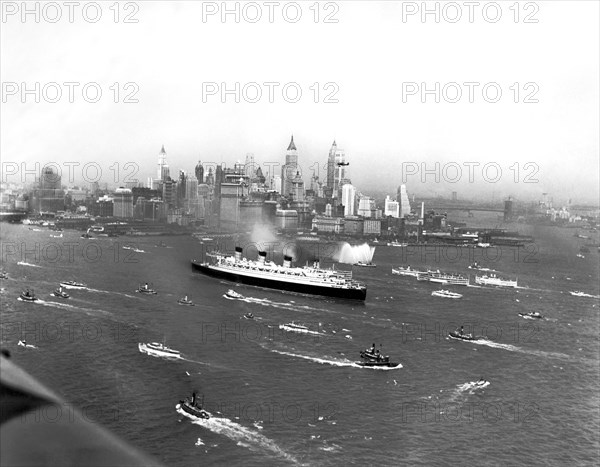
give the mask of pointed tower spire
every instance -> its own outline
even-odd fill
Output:
[[[294,142],[293,136],[292,134],[290,143],[287,149],[288,151],[293,150],[297,150],[297,149]]]

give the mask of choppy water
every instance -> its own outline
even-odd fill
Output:
[[[235,285],[247,300],[227,301],[222,294],[234,285],[191,273],[189,259],[198,256],[203,245],[188,237],[161,238],[172,248],[155,247],[156,239],[142,238],[136,241],[145,254],[122,249],[132,238],[82,240],[76,232],[65,232],[62,238],[51,238],[48,231],[2,224],[2,266],[10,278],[1,282],[2,347],[10,349],[15,362],[121,437],[172,466],[219,463],[253,465],[419,465],[464,464],[465,459],[484,465],[578,465],[598,462],[599,326],[598,252],[591,251],[584,260],[576,257],[578,246],[572,230],[537,226],[535,249],[485,251],[448,249],[407,250],[378,245],[373,259],[378,268],[356,269],[354,277],[369,284],[365,304],[302,296]],[[519,281],[519,290],[445,286],[464,295],[459,301],[430,296],[440,286],[390,274],[392,265],[408,264],[464,273],[473,259]],[[403,366],[386,372],[356,366],[359,351],[374,342]],[[214,418],[206,421],[191,420],[174,409],[178,401],[197,389]],[[183,353],[180,361],[153,357],[138,352],[138,342],[163,341]],[[70,290],[71,298],[64,301],[50,295],[61,279],[87,282],[87,290]],[[447,332],[461,325],[485,339],[471,343],[447,339]],[[277,325],[293,321],[320,334],[304,335],[280,330]],[[42,303],[23,303],[16,299],[22,287],[32,286]],[[153,284],[159,295],[143,296],[134,291],[144,281]],[[545,320],[524,320],[517,313],[540,310]],[[175,301],[187,293],[197,306],[180,306]],[[480,389],[468,383],[484,377],[490,384]],[[571,297],[572,290],[584,291],[593,297]],[[20,338],[37,349],[16,346]],[[241,319],[246,312],[254,313],[256,320]]]

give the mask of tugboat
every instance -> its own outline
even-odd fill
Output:
[[[34,291],[27,288],[27,289],[21,292],[19,299],[23,301],[30,302],[34,302],[38,300],[38,299],[35,295]]]
[[[518,313],[518,315],[526,319],[541,319],[545,318],[538,312],[537,311],[533,312],[523,313]]]
[[[52,295],[56,296],[57,297],[66,299],[70,297],[70,295],[63,291],[62,288],[63,287],[60,287],[54,291]]]
[[[244,313],[244,318],[247,319],[254,319],[254,317],[253,313],[249,312],[245,314]]]
[[[223,296],[228,299],[232,300],[239,299],[244,299],[245,297],[232,289],[229,289]]]
[[[157,294],[157,292],[148,286],[148,283],[145,283],[145,285],[140,285],[136,291],[136,292],[146,294],[152,295],[153,294]]]
[[[460,330],[453,331],[449,333],[449,337],[455,339],[463,340],[468,341],[475,341],[479,339],[475,337],[472,334],[468,333],[464,333],[463,327],[461,326]]]
[[[156,247],[160,247],[164,248],[168,247],[166,243],[165,242],[161,240],[162,241],[158,241],[160,242],[154,246]]]
[[[64,281],[59,283],[59,284],[61,287],[70,288],[83,288],[87,287],[87,285],[83,283],[81,283],[74,281]]]
[[[202,403],[198,405],[196,398],[196,394],[194,391],[191,398],[187,398],[184,400],[180,400],[178,406],[177,404],[176,409],[180,409],[192,416],[203,419],[209,419],[212,415],[201,407],[204,405]]]
[[[7,279],[9,274],[4,271],[0,271],[0,279]]]
[[[366,349],[360,352],[360,357],[364,360],[361,362],[357,362],[358,365],[366,367],[389,367],[391,368],[399,366],[401,364],[394,362],[390,362],[390,356],[383,356],[379,350],[375,350],[375,345],[374,343],[370,349]]]
[[[183,305],[193,306],[195,305],[192,300],[188,300],[188,296],[186,295],[185,297],[178,300],[178,304]]]

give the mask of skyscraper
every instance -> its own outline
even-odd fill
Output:
[[[400,214],[401,219],[410,214],[411,210],[407,192],[405,184],[398,186],[397,199],[399,203]]]
[[[344,207],[344,216],[353,216],[355,213],[356,194],[356,190],[354,186],[348,183],[342,186],[342,204]]]
[[[394,200],[391,199],[390,196],[386,196],[384,210],[384,215],[386,216],[390,216],[396,218],[400,217],[400,205],[398,201]]]
[[[204,169],[200,160],[199,159],[198,163],[195,168],[195,175],[198,182],[200,184],[204,183]]]
[[[282,190],[281,194],[285,196],[289,195],[292,189],[292,182],[296,177],[297,172],[299,171],[298,166],[298,157],[297,150],[292,134],[291,140],[288,146],[286,154],[285,164],[282,168]]]
[[[327,164],[327,169],[326,186],[334,190],[335,170],[336,172],[335,156],[337,149],[337,145],[335,139],[329,152]]]
[[[159,154],[158,169],[158,179],[164,181],[168,178],[170,174],[168,165],[166,161],[166,153],[165,149],[163,145]]]

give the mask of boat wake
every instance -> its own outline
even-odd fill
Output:
[[[516,346],[509,344],[504,344],[485,339],[477,339],[479,340],[469,341],[471,343],[479,345],[484,345],[489,347],[502,349],[513,352],[516,352],[543,357],[565,359],[570,359],[570,356],[566,354],[557,352],[549,352],[537,350],[526,349]]]
[[[16,264],[23,266],[32,267],[41,268],[41,266],[34,264],[22,261],[20,261]]]
[[[468,392],[469,394],[473,394],[476,391],[484,388],[490,385],[490,381],[486,381],[480,385],[479,382],[468,382],[461,385],[458,385],[456,389],[459,393],[463,393]]]
[[[202,419],[189,415],[180,408],[176,408],[178,413],[190,419],[193,424],[201,426],[215,433],[225,436],[234,441],[238,444],[256,452],[267,451],[291,462],[295,464],[300,464],[295,458],[281,449],[274,441],[259,433],[223,417],[218,417],[212,416],[208,419]]]
[[[100,314],[107,315],[112,315],[112,313],[108,311],[97,309],[92,309],[78,306],[62,302],[38,300],[33,303],[38,303],[44,306],[63,309],[64,310],[70,310],[79,312],[83,312],[92,316]]]
[[[341,360],[337,359],[331,359],[314,357],[306,355],[292,353],[292,352],[281,351],[272,349],[270,351],[278,354],[290,356],[304,359],[325,365],[325,364],[333,366],[344,367],[352,367],[362,369],[366,369],[381,370],[385,371],[390,370],[394,370],[402,368],[402,364],[398,364],[398,366],[394,367],[386,367],[364,366],[360,365],[355,362],[345,359]]]
[[[324,309],[309,306],[307,305],[297,305],[294,301],[286,302],[278,302],[272,301],[266,298],[262,299],[250,297],[246,297],[238,300],[243,302],[250,303],[258,304],[262,306],[268,306],[280,309],[284,309],[292,311],[309,311],[322,312]]]

